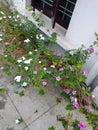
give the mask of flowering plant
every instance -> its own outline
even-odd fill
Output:
[[[78,109],[86,105],[89,105],[89,100],[86,98],[91,96],[91,92],[90,88],[86,87],[85,86],[84,84],[86,80],[88,74],[87,70],[83,70],[83,66],[87,59],[89,58],[90,54],[94,52],[94,48],[95,47],[91,46],[87,49],[83,46],[78,49],[68,50],[67,49],[63,55],[61,52],[56,52],[56,53],[52,51],[48,48],[48,43],[53,43],[53,45],[56,41],[56,35],[54,32],[49,39],[45,39],[45,35],[41,33],[39,29],[30,21],[26,18],[24,18],[24,22],[23,23],[21,19],[17,12],[13,15],[12,11],[10,16],[7,12],[0,10],[0,22],[1,26],[0,39],[0,44],[4,51],[0,54],[0,58],[4,66],[2,69],[10,75],[13,69],[14,71],[14,75],[13,82],[20,86],[21,87],[26,88],[31,85],[37,88],[40,88],[39,94],[43,95],[45,91],[45,89],[48,85],[48,81],[51,80],[55,87],[56,86],[62,86],[63,90],[62,94],[61,92],[61,97],[57,98],[57,100],[59,103],[64,99],[68,101],[68,105],[66,107],[67,110],[71,110]],[[81,122],[76,120],[73,124],[74,127],[73,130],[84,130],[85,127],[83,122]],[[69,120],[63,116],[59,115],[57,119],[62,122],[63,125],[66,130],[69,125]],[[87,107],[85,114],[87,114],[87,117],[93,125],[94,122],[94,127],[97,130],[97,126],[96,122],[91,121],[95,118],[90,119],[91,116],[94,117],[94,115],[90,113],[90,111]],[[24,92],[23,91],[19,93],[17,92],[20,96],[24,96]],[[93,45],[97,45],[98,41],[98,38],[94,43]],[[72,115],[68,114],[68,119],[70,119]],[[86,112],[88,112],[89,114],[88,115]],[[98,117],[97,115],[96,120]]]

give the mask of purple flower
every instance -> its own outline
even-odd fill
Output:
[[[67,89],[65,90],[66,94],[69,94],[71,92],[69,91],[71,90]]]
[[[70,77],[67,75],[64,77],[67,79]]]
[[[94,52],[94,48],[92,47],[91,46],[88,50],[92,53]]]
[[[70,71],[74,71],[74,70],[72,66],[70,66]]]
[[[72,95],[70,98],[71,102],[73,102],[74,101],[74,97]]]
[[[33,75],[34,73],[36,76],[37,72],[38,71],[33,71]]]
[[[64,70],[63,66],[62,68],[59,68],[59,71],[63,71]]]
[[[78,125],[78,127],[81,129],[79,130],[84,130],[85,126],[83,122],[80,122]]]
[[[72,93],[74,96],[76,94],[76,90],[73,90]]]
[[[58,114],[57,117],[57,119],[61,119],[62,118],[61,114]]]
[[[57,52],[56,55],[57,56],[59,57],[63,55],[62,54],[61,52]]]
[[[79,107],[79,106],[78,102],[75,102],[73,103],[74,107],[78,109]]]
[[[91,112],[91,111],[88,106],[85,106],[86,111],[89,113]]]
[[[57,76],[56,79],[58,81],[62,80],[61,79],[60,76]]]
[[[46,86],[47,84],[48,83],[44,81],[42,82],[43,86]]]
[[[98,127],[96,127],[95,130],[98,130]]]
[[[69,119],[65,117],[64,116],[64,120],[67,121]]]
[[[88,72],[89,71],[85,70],[84,69],[83,74],[86,78],[88,74]]]
[[[58,97],[58,101],[62,102],[61,101],[64,99],[62,97]]]

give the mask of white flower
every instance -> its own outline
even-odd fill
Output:
[[[11,16],[8,17],[11,18]]]
[[[25,60],[24,63],[27,64],[31,64],[29,63],[33,60],[31,59],[27,60]]]
[[[7,56],[9,55],[5,55],[5,59]]]
[[[19,63],[21,63],[23,61],[19,59],[19,60],[16,61]]]
[[[23,56],[21,57],[23,61],[24,60],[27,59]]]
[[[20,82],[21,78],[21,76],[17,76],[13,79],[17,82]]]
[[[2,35],[4,34],[0,33],[0,37],[4,36]]]
[[[42,69],[47,70],[47,68],[45,67]]]
[[[27,40],[25,40],[23,41],[27,43],[31,41],[29,39],[25,39]]]
[[[95,95],[92,95],[92,98],[95,98]]]
[[[21,122],[18,120],[19,119],[15,120],[15,124],[19,124]]]
[[[42,63],[42,61],[39,61],[39,63]]]
[[[23,82],[21,86],[24,87],[28,86],[27,85],[27,82]]]
[[[5,67],[1,67],[1,70],[5,69],[3,68]]]
[[[3,18],[6,18],[6,16],[3,16]]]
[[[28,66],[24,67],[25,70],[27,71],[28,70]]]
[[[56,66],[52,65],[49,67],[56,68],[54,67]]]
[[[36,39],[39,39],[38,33],[36,36]]]
[[[39,50],[37,49],[33,50],[37,52]]]
[[[0,12],[2,15],[5,15],[3,11]]]
[[[27,54],[31,55],[33,53],[31,51]]]
[[[18,18],[21,16],[17,15],[17,19]]]
[[[41,40],[45,40],[44,36],[41,34],[40,33],[40,38]]]
[[[76,101],[74,102],[77,102],[77,98],[73,99]]]
[[[0,20],[2,20],[2,17],[0,17]]]
[[[0,41],[2,41],[2,38],[0,38]]]

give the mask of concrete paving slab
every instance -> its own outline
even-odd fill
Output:
[[[14,107],[8,96],[3,96],[5,95],[0,94],[0,130],[23,130],[26,126],[26,124],[24,122],[20,124],[20,125],[15,123],[16,120],[21,118],[19,114]]]
[[[38,95],[38,90],[34,88],[30,88],[30,89],[26,91],[25,96],[21,97],[18,95],[14,93],[10,92],[8,92],[9,96],[10,96],[14,103],[20,113],[22,117],[25,121],[28,126],[32,121],[34,121],[35,120],[43,114],[49,109],[55,105],[56,103],[56,97],[58,96],[54,96],[56,95],[50,92],[52,91],[47,90],[46,94],[42,96]]]
[[[56,130],[65,130],[62,125],[60,121],[59,123],[57,120],[57,115],[60,114],[63,116],[66,116],[68,113],[69,112],[65,110],[66,101],[65,103],[65,101],[61,103],[60,104],[55,106],[52,108],[38,119],[32,122],[31,125],[27,126],[29,127],[29,130],[48,130],[49,127],[54,126],[55,126]],[[84,118],[86,117],[80,114],[78,113],[80,112],[74,111],[72,112],[74,116],[73,115],[73,119],[77,117],[77,119],[81,120],[81,121],[85,122],[85,127],[86,125],[85,130],[92,130],[92,127],[88,125],[86,119]],[[72,126],[71,128],[70,126],[68,130],[72,130]]]

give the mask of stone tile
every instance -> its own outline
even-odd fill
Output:
[[[24,122],[19,125],[17,124],[15,124],[15,120],[16,120],[20,118],[21,118],[19,114],[14,107],[12,103],[8,97],[1,94],[0,95],[0,130],[23,130],[26,126]]]
[[[63,128],[61,123],[57,121],[56,115],[57,116],[59,114],[65,115],[66,111],[64,107],[65,105],[65,103],[62,103],[62,105],[60,104],[61,105],[57,105],[52,108],[46,113],[43,115],[37,120],[33,122],[32,123],[32,124],[28,126],[30,130],[48,130],[49,127],[54,126],[56,127],[56,130],[64,130],[64,128]]]
[[[63,116],[66,116],[67,115],[69,111],[66,111],[65,106],[66,106],[66,102],[64,100],[63,102],[58,105],[57,105],[52,108],[38,119],[34,121],[28,126],[29,128],[29,130],[48,130],[49,127],[54,126],[56,127],[56,130],[65,130],[62,125],[61,122],[57,121],[57,115],[60,114]],[[71,112],[70,110],[70,114],[71,113],[73,114],[73,118],[71,119],[75,119],[77,118],[79,120],[84,122],[86,127],[85,126],[85,130],[92,130],[91,125],[90,127],[87,123],[87,121],[84,115],[82,115],[77,111],[73,111]],[[68,130],[72,130],[72,126],[71,128],[70,126]]]
[[[31,89],[27,90],[26,89],[25,96],[21,97],[18,95],[14,93],[11,93],[9,90],[9,94],[15,105],[20,113],[22,117],[26,122],[26,124],[29,124],[37,118],[39,117],[49,109],[56,104],[56,98],[55,93],[54,95],[51,91],[47,90],[45,95],[41,96],[38,94],[38,90],[34,88],[29,88]]]

